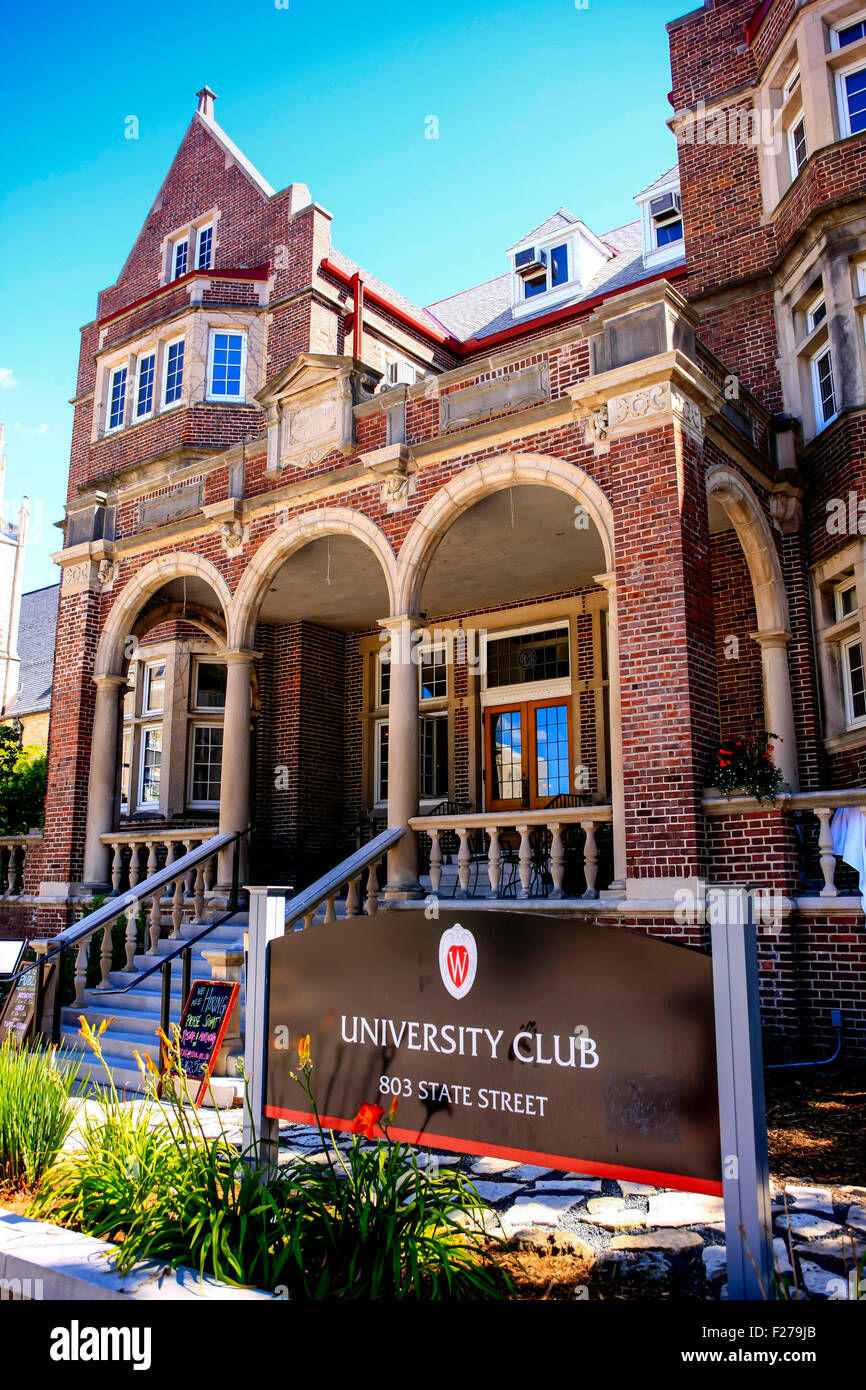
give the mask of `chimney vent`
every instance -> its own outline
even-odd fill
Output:
[[[197,93],[198,101],[198,113],[202,115],[206,120],[213,121],[214,117],[214,103],[217,98],[215,93],[209,86],[205,86]]]

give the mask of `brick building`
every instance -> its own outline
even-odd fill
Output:
[[[855,3],[717,0],[669,24],[678,163],[638,192],[632,223],[597,231],[563,207],[491,253],[492,280],[423,308],[361,269],[331,242],[331,217],[299,182],[275,193],[216,123],[207,87],[128,260],[83,330],[63,548],[45,838],[29,851],[18,902],[3,905],[7,929],[22,917],[44,935],[71,918],[82,895],[121,878],[146,844],[148,868],[210,828],[252,828],[249,876],[304,885],[384,823],[407,828],[389,857],[385,895],[392,905],[436,888],[546,911],[590,912],[599,919],[704,944],[706,929],[681,910],[704,881],[753,881],[775,890],[782,915],[761,936],[765,1019],[788,1050],[831,1043],[830,1009],[843,1007],[847,1055],[866,1049],[864,922],[856,876],[833,860],[829,822],[837,806],[859,806],[866,733],[863,663],[866,563],[858,511],[866,401],[866,195],[866,21]],[[708,791],[719,741],[772,729],[785,792],[774,808]]]

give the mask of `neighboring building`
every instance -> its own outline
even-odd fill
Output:
[[[20,726],[23,745],[48,749],[55,640],[60,584],[55,584],[21,594],[18,645],[19,662],[17,686],[3,710],[0,723],[17,722]]]
[[[6,463],[4,444],[4,426],[0,423],[0,716],[5,711],[19,685],[20,673],[19,633],[21,596],[29,508],[28,499],[24,498],[18,510],[17,520],[7,516],[5,506],[5,485]]]
[[[459,846],[460,888],[536,911],[564,910],[706,946],[708,929],[688,916],[703,881],[753,881],[775,891],[780,918],[760,936],[765,1020],[781,1038],[832,1043],[831,1008],[844,1008],[847,1052],[866,1049],[864,917],[849,876],[835,895],[829,821],[838,804],[862,805],[866,742],[866,521],[860,525],[866,404],[866,113],[866,24],[849,4],[716,0],[669,25],[679,162],[638,193],[632,222],[599,232],[563,207],[490,254],[493,279],[422,309],[354,263],[331,243],[331,217],[299,182],[275,193],[215,122],[208,88],[117,282],[99,295],[95,320],[83,329],[64,539],[44,849],[26,878],[32,919],[44,933],[66,920],[82,890],[121,877],[130,830],[145,832],[151,868],[169,831],[252,828],[252,874],[303,882],[339,860],[380,819],[407,831],[389,857],[387,896],[394,903],[448,881]],[[770,729],[789,793],[775,808],[708,792],[718,742]],[[768,111],[768,145],[754,143],[740,118]]]

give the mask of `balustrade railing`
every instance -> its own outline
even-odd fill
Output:
[[[378,878],[379,869],[389,849],[397,843],[404,832],[398,828],[391,828],[381,832],[308,888],[287,902],[285,921],[287,930],[309,928],[324,907],[323,923],[327,925],[337,921],[337,904],[345,894],[344,916],[349,917],[365,914],[371,916],[378,912],[380,897]],[[276,893],[281,890],[268,890]]]
[[[432,894],[440,896],[443,889],[443,840],[449,835],[457,838],[457,870],[453,894],[461,899],[474,896],[561,899],[567,897],[597,898],[601,877],[610,877],[609,865],[600,866],[599,832],[612,824],[611,806],[580,806],[501,812],[413,817],[409,823],[415,833],[429,837],[429,875]]]
[[[0,898],[20,896],[24,891],[25,866],[28,849],[35,844],[41,843],[41,833],[16,836],[0,836]]]

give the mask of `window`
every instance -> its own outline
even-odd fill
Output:
[[[831,31],[831,46],[836,49],[842,48],[861,39],[866,37],[866,18],[862,18],[849,25]]]
[[[115,368],[109,375],[109,384],[108,422],[107,427],[109,432],[120,428],[124,425],[127,376],[127,366]]]
[[[422,701],[446,697],[448,689],[446,651],[444,647],[439,646],[420,651],[420,697]]]
[[[378,672],[377,706],[383,708],[389,706],[390,692],[390,655],[382,654],[379,659]]]
[[[800,84],[800,72],[799,67],[795,67],[783,85],[782,93],[783,103]]]
[[[853,577],[848,577],[835,587],[834,600],[836,619],[840,621],[856,612],[858,606],[856,582]]]
[[[145,807],[159,806],[161,751],[162,753],[162,726],[154,726],[141,729],[141,757],[139,795],[139,805]]]
[[[126,688],[123,698],[123,713],[124,717],[131,717],[135,715],[136,709],[137,663],[131,662],[129,668],[127,677]]]
[[[225,709],[226,691],[227,669],[223,663],[197,661],[196,666],[194,709]]]
[[[655,228],[656,242],[658,248],[672,244],[683,239],[683,224],[681,219],[667,224],[660,225]]]
[[[522,281],[524,289],[524,298],[529,299],[536,295],[569,283],[570,278],[569,267],[569,246],[567,242],[546,249],[542,254],[546,261],[546,268],[535,275]]]
[[[826,306],[826,302],[822,295],[808,306],[806,310],[806,315],[807,331],[810,332],[819,326],[826,318],[827,313]]]
[[[148,713],[163,711],[164,706],[166,664],[164,660],[151,663],[147,663],[145,670],[143,705],[143,712]]]
[[[828,345],[813,358],[811,363],[814,401],[816,418],[816,429],[820,430],[835,417],[836,411],[831,354]]]
[[[213,236],[213,225],[209,224],[198,229],[197,235],[196,268],[200,270],[205,269],[210,269],[212,258]]]
[[[857,292],[858,296],[866,296],[866,262],[861,262],[856,266],[857,282]]]
[[[837,81],[840,133],[841,138],[866,130],[866,67],[860,67],[838,74]]]
[[[386,801],[388,794],[388,751],[389,727],[387,721],[379,721],[376,726],[375,769],[375,799],[377,803]]]
[[[210,337],[208,384],[208,398],[215,400],[241,400],[245,393],[244,376],[245,372],[246,336],[242,333],[212,330]]]
[[[218,805],[220,796],[221,768],[223,741],[223,727],[219,725],[198,725],[194,727],[190,763],[190,779],[189,802],[194,805]]]
[[[486,643],[487,687],[490,688],[566,678],[570,673],[568,627],[515,634],[497,638],[488,638]]]
[[[143,418],[151,414],[153,407],[155,371],[155,354],[151,353],[139,358],[136,393],[136,406],[135,410],[136,418]]]
[[[185,237],[172,243],[172,271],[171,278],[176,279],[185,274],[187,270],[188,258],[188,239]]]
[[[861,724],[866,720],[866,671],[864,671],[863,646],[861,639],[855,638],[841,644],[846,719],[849,726]]]
[[[447,715],[421,716],[419,728],[419,790],[421,798],[448,798],[448,724]]]
[[[385,368],[385,380],[388,387],[399,385],[414,385],[418,380],[422,379],[424,374],[414,364],[403,358],[396,358],[386,361]]]
[[[184,340],[178,340],[167,345],[165,363],[164,406],[175,404],[181,400],[184,360]]]
[[[122,741],[121,780],[120,790],[121,810],[123,814],[128,814],[130,806],[130,791],[133,730],[129,729],[123,732]]]
[[[806,134],[805,120],[802,116],[799,121],[789,130],[788,135],[789,154],[792,180],[796,178],[807,159],[808,153]]]

